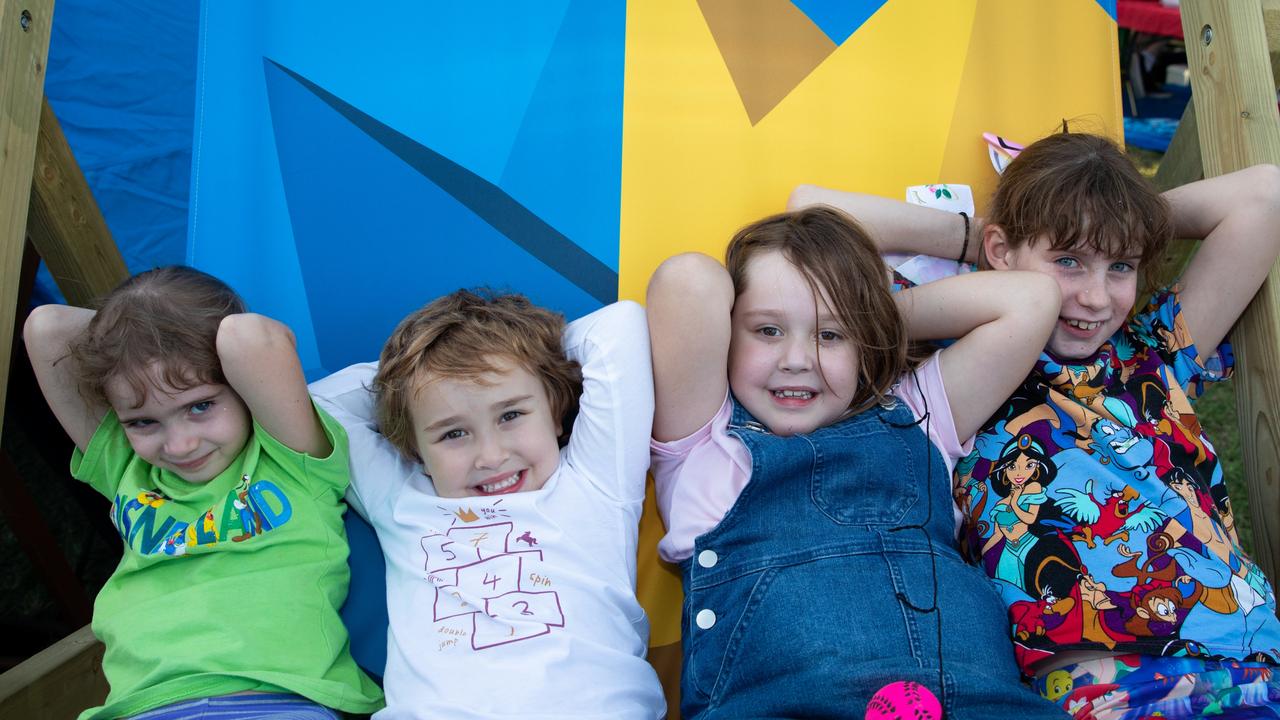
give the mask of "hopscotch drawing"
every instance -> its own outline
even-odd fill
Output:
[[[534,548],[528,531],[513,540],[514,524],[510,521],[483,525],[464,524],[422,538],[421,545],[425,555],[426,579],[435,587],[434,618],[436,622],[470,615],[472,621],[471,646],[475,651],[549,634],[552,627],[564,627],[564,617],[556,591],[533,589],[548,586],[550,581],[531,570],[542,558],[542,551]],[[513,542],[521,542],[526,549],[513,549]]]

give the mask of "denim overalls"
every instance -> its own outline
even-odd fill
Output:
[[[682,713],[684,718],[807,717],[862,717],[874,691],[895,680],[913,680],[929,687],[944,703],[947,718],[988,720],[1016,712],[1016,719],[1063,718],[1065,714],[1021,685],[1014,660],[1004,608],[986,575],[963,562],[956,549],[950,479],[940,455],[904,404],[895,400],[807,434],[781,438],[770,433],[735,401],[728,431],[743,441],[752,455],[752,478],[717,527],[696,539],[693,556],[684,562]],[[941,619],[945,694],[939,690],[938,615]],[[938,597],[934,607],[934,562]]]

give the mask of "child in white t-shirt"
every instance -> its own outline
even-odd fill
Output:
[[[648,638],[647,618],[635,597],[636,554],[653,407],[650,363],[644,311],[634,303],[612,304],[565,327],[562,317],[515,295],[483,295],[462,290],[435,301],[403,320],[386,344],[379,365],[355,365],[313,385],[318,401],[346,427],[351,439],[352,503],[374,526],[386,558],[390,631],[385,683],[388,706],[377,718],[467,718],[662,717],[666,706],[656,674],[644,659]]]

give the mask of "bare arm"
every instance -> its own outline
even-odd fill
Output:
[[[1044,347],[1057,321],[1061,299],[1056,280],[1037,272],[1001,271],[972,273],[941,280],[895,294],[911,338],[925,340],[959,337],[955,343],[942,351],[941,369],[958,437],[970,437],[1027,376]]]
[[[69,353],[69,344],[83,332],[96,313],[92,310],[62,305],[47,305],[34,308],[24,325],[24,341],[39,384],[47,402],[67,434],[81,451],[85,450],[107,410],[105,405],[88,402],[79,392],[76,379],[76,363]]]
[[[1273,165],[1260,165],[1170,190],[1164,196],[1170,203],[1177,237],[1203,238],[1203,244],[1190,262],[1182,278],[1181,302],[1184,322],[1201,355],[1200,360],[1213,353],[1261,285],[1280,252],[1280,169]]]
[[[922,254],[945,258],[957,258],[964,246],[964,223],[962,218],[957,214],[862,193],[848,192],[808,185],[799,185],[789,196],[787,210],[796,210],[817,205],[826,205],[841,211],[855,220],[866,230],[881,253],[905,253]],[[968,247],[964,259],[969,262],[977,262],[981,243],[981,218],[971,218]]]
[[[734,295],[731,279],[723,266],[709,256],[689,252],[669,258],[657,269],[649,283],[646,301],[651,344],[656,402],[652,436],[659,441],[670,441],[686,437],[708,422],[720,408],[727,391],[727,361],[731,333],[730,318]]]
[[[227,316],[220,324],[217,337],[217,349],[223,372],[229,384],[245,402],[252,416],[268,433],[293,450],[317,457],[326,457],[332,449],[313,407],[296,351],[294,334],[285,324],[261,315],[247,313]]]

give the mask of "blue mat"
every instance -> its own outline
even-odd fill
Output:
[[[1179,123],[1176,119],[1158,117],[1150,118],[1136,118],[1124,117],[1124,136],[1126,145],[1162,152],[1166,151]]]
[[[1191,87],[1172,85],[1165,85],[1160,92],[1136,99],[1137,117],[1130,116],[1131,108],[1129,102],[1124,102],[1124,134],[1126,145],[1162,152],[1166,151],[1191,95]]]

